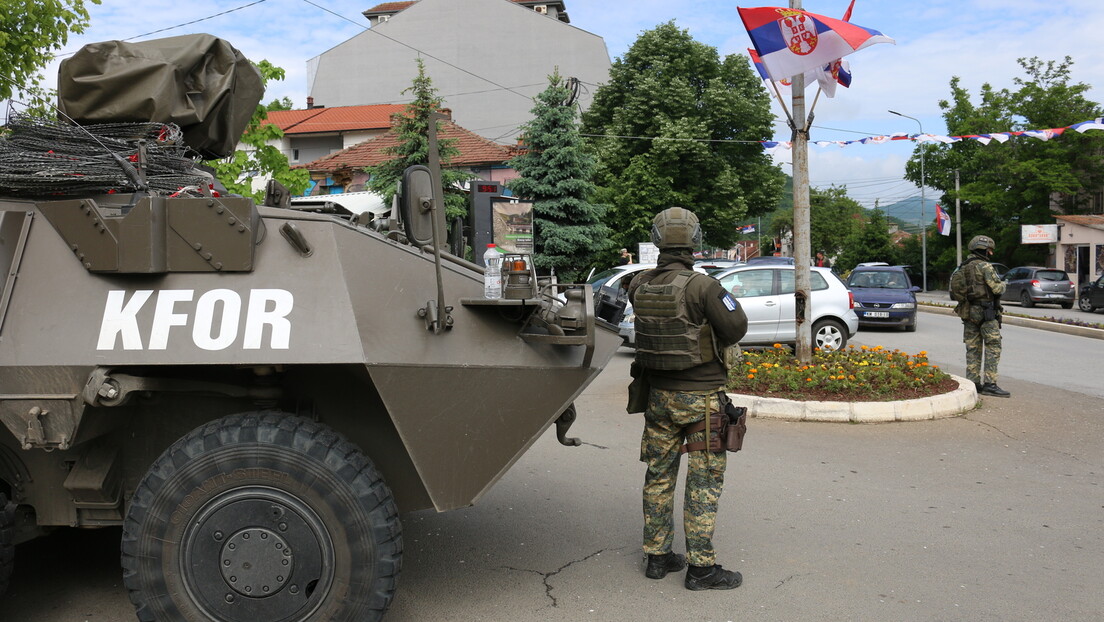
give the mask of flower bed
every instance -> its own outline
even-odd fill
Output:
[[[851,346],[839,351],[814,350],[812,363],[808,364],[799,363],[788,347],[776,344],[771,349],[744,352],[743,366],[731,372],[727,390],[734,393],[798,400],[841,401],[889,401],[921,398],[951,392],[959,387],[952,377],[928,362],[926,350],[912,356],[899,350],[887,350],[881,346]]]

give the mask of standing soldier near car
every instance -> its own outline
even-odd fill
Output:
[[[708,448],[707,430],[686,430],[693,424],[706,421],[709,413],[723,411],[728,398],[724,391],[728,373],[726,354],[747,331],[747,318],[737,301],[715,279],[693,271],[693,250],[700,243],[702,233],[697,217],[687,209],[672,206],[655,216],[650,238],[660,251],[657,268],[639,274],[629,286],[629,295],[635,312],[637,350],[632,376],[647,383],[646,404],[630,405],[630,412],[644,411],[646,420],[641,443],[641,460],[647,464],[643,493],[643,548],[647,556],[646,576],[657,580],[689,563],[684,583],[687,590],[734,589],[742,583],[742,574],[718,566],[712,541],[719,498],[722,492],[727,458],[725,452],[715,453]],[[672,552],[674,497],[683,441],[689,445],[705,440],[705,449],[689,451],[683,515],[687,557]]]
[[[1001,351],[1001,313],[1000,296],[1005,290],[1006,285],[1000,278],[990,261],[995,245],[990,236],[978,235],[970,240],[968,247],[971,254],[957,270],[961,275],[952,275],[952,293],[958,302],[954,312],[963,320],[963,337],[966,348],[966,374],[968,379],[974,382],[980,394],[1007,398],[1011,395],[996,384]],[[955,286],[956,278],[960,279],[961,285]]]

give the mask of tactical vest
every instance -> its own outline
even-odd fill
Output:
[[[980,268],[981,264],[984,260],[978,257],[969,257],[962,265],[959,269],[962,270],[966,286],[966,295],[968,302],[975,303],[991,299],[991,294],[986,284]]]
[[[698,274],[692,271],[680,271],[670,282],[662,284],[646,283],[637,288],[633,301],[635,316],[636,360],[644,367],[657,370],[685,370],[711,361],[716,358],[711,329],[708,323],[697,324],[691,320],[685,298],[687,284]]]

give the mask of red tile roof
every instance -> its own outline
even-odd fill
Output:
[[[1058,220],[1064,221],[1079,225],[1104,229],[1104,215],[1058,215],[1053,216]]]
[[[405,105],[380,104],[382,105],[349,106],[328,108],[321,107],[304,110],[270,111],[266,123],[276,123],[285,133],[290,135],[333,132],[342,132],[362,130],[380,130],[390,128],[390,116],[404,112]]]
[[[411,1],[391,2],[385,2],[375,6],[362,12],[363,15],[368,16],[378,14],[391,14],[399,12],[416,3],[416,0]],[[520,4],[525,3],[533,3],[535,0],[511,0],[512,2]],[[551,0],[546,4],[562,5],[562,2]]]
[[[294,166],[316,172],[331,172],[347,169],[358,169],[382,163],[394,157],[385,150],[400,143],[397,131],[391,130],[386,133],[362,142],[309,163]],[[515,156],[515,150],[493,142],[456,125],[450,121],[443,121],[438,135],[440,140],[456,139],[455,146],[460,152],[450,161],[450,166],[468,166],[492,164],[501,164]]]
[[[368,15],[380,13],[394,13],[405,9],[414,4],[414,1],[407,1],[405,2],[386,2],[373,7],[363,12],[364,15]]]

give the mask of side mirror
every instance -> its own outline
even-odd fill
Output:
[[[430,169],[423,165],[414,165],[404,170],[402,179],[400,208],[404,228],[409,241],[419,247],[429,246],[433,241],[434,213],[433,204],[435,197],[434,186]]]
[[[913,286],[908,290],[915,293],[921,291],[922,288],[918,286]]]

